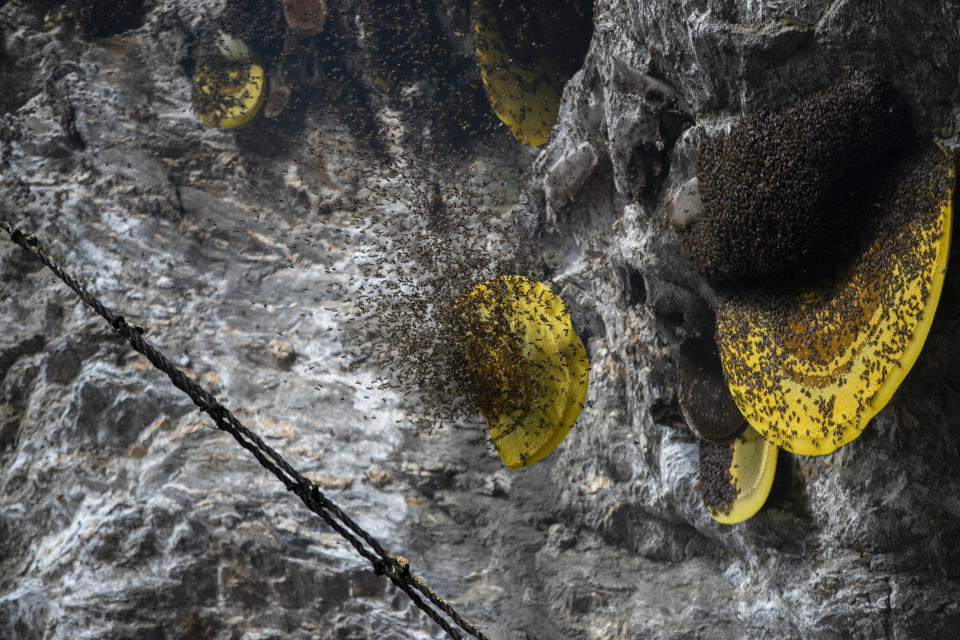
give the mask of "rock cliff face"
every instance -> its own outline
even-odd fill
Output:
[[[435,28],[443,72],[418,71],[424,82],[378,74],[369,2],[326,2],[327,25],[313,46],[323,64],[293,71],[314,83],[312,96],[272,92],[264,115],[236,131],[204,127],[191,112],[191,58],[216,18],[245,2],[146,0],[103,15],[64,10],[55,2],[0,2],[0,202],[5,213],[115,308],[146,328],[147,335],[289,459],[492,638],[951,638],[960,626],[960,282],[953,265],[927,345],[903,386],[860,438],[825,458],[782,455],[774,490],[764,510],[744,524],[723,527],[707,516],[696,488],[697,440],[683,422],[675,369],[682,341],[712,334],[713,295],[684,262],[664,210],[671,191],[693,178],[698,140],[726,129],[744,112],[780,107],[829,83],[845,66],[882,72],[908,104],[916,134],[960,148],[960,6],[910,0],[597,0],[586,59],[564,90],[559,118],[545,147],[523,148],[492,118],[472,62],[468,2],[415,1],[418,13],[393,15],[395,29]],[[0,246],[0,638],[440,638],[443,633],[300,504],[46,271],[11,242]],[[591,361],[588,402],[570,436],[544,462],[510,473],[470,428],[419,432],[398,395],[368,387],[381,374],[363,352],[350,286],[362,275],[356,219],[402,208],[416,169],[425,134],[409,128],[417,109],[471,99],[471,107],[423,118],[450,142],[429,150],[432,165],[471,167],[538,242],[557,293],[570,305]],[[279,70],[286,35],[266,34]],[[458,90],[436,93],[444,77]]]

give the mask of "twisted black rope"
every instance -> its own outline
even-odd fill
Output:
[[[349,517],[340,507],[324,495],[318,484],[307,479],[255,433],[246,427],[210,393],[188,377],[142,336],[143,328],[126,321],[123,315],[117,314],[104,305],[73,277],[62,269],[53,258],[41,249],[36,236],[25,234],[0,214],[0,225],[9,235],[11,240],[30,252],[72,289],[83,301],[107,321],[117,334],[126,339],[135,350],[146,356],[155,367],[166,374],[174,385],[188,395],[195,405],[211,417],[218,428],[232,435],[239,444],[250,452],[260,464],[271,472],[312,511],[318,515],[334,530],[352,544],[358,553],[369,561],[378,575],[385,575],[410,598],[412,602],[429,616],[452,638],[462,639],[461,635],[440,613],[444,614],[466,633],[480,640],[490,640],[477,627],[463,618],[420,579],[411,573],[408,560],[388,553],[378,541]],[[417,592],[430,601],[429,606]]]

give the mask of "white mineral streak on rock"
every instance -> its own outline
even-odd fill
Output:
[[[695,492],[690,491],[691,486],[696,480],[698,464],[698,447],[696,443],[682,442],[668,442],[661,447],[660,468],[661,489],[666,500],[674,501],[695,496]]]
[[[590,143],[583,142],[569,153],[557,161],[551,166],[543,180],[547,203],[547,224],[555,224],[557,211],[572,199],[596,166],[597,162],[597,154]]]

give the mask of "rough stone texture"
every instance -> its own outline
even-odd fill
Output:
[[[286,157],[269,148],[277,131],[269,121],[232,133],[203,128],[190,113],[190,81],[180,64],[201,13],[223,3],[154,0],[141,26],[107,38],[87,40],[62,28],[46,32],[29,4],[0,2],[3,46],[0,62],[0,198],[17,223],[41,236],[53,254],[134,321],[294,463],[323,483],[330,495],[493,638],[952,638],[960,626],[960,394],[960,282],[953,266],[925,351],[896,397],[859,439],[826,458],[781,457],[778,479],[766,508],[749,522],[726,528],[709,519],[696,492],[697,446],[677,407],[676,355],[683,338],[711,334],[711,293],[682,261],[675,235],[663,228],[669,192],[691,178],[698,139],[722,131],[743,111],[779,106],[826,84],[843,65],[876,67],[904,94],[920,133],[960,147],[960,9],[954,3],[905,0],[682,0],[597,3],[591,51],[566,90],[559,122],[545,149],[521,151],[504,135],[474,152],[490,173],[524,174],[519,201],[542,221],[543,249],[556,251],[558,292],[571,306],[592,362],[588,404],[569,438],[546,461],[511,473],[465,429],[422,434],[408,424],[394,396],[358,387],[378,376],[353,346],[354,326],[338,326],[336,310],[353,304],[335,291],[357,273],[347,225],[362,188],[388,180],[374,164],[358,161],[360,141],[334,118],[298,136]],[[438,638],[441,633],[226,436],[216,431],[144,360],[127,349],[59,283],[10,242],[0,247],[0,638]]]

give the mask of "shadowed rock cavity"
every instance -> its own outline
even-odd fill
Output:
[[[716,442],[728,441],[741,432],[746,424],[729,391],[723,376],[720,360],[713,340],[706,338],[694,338],[684,341],[680,348],[678,368],[680,383],[680,404],[684,419],[690,428],[699,438]]]

